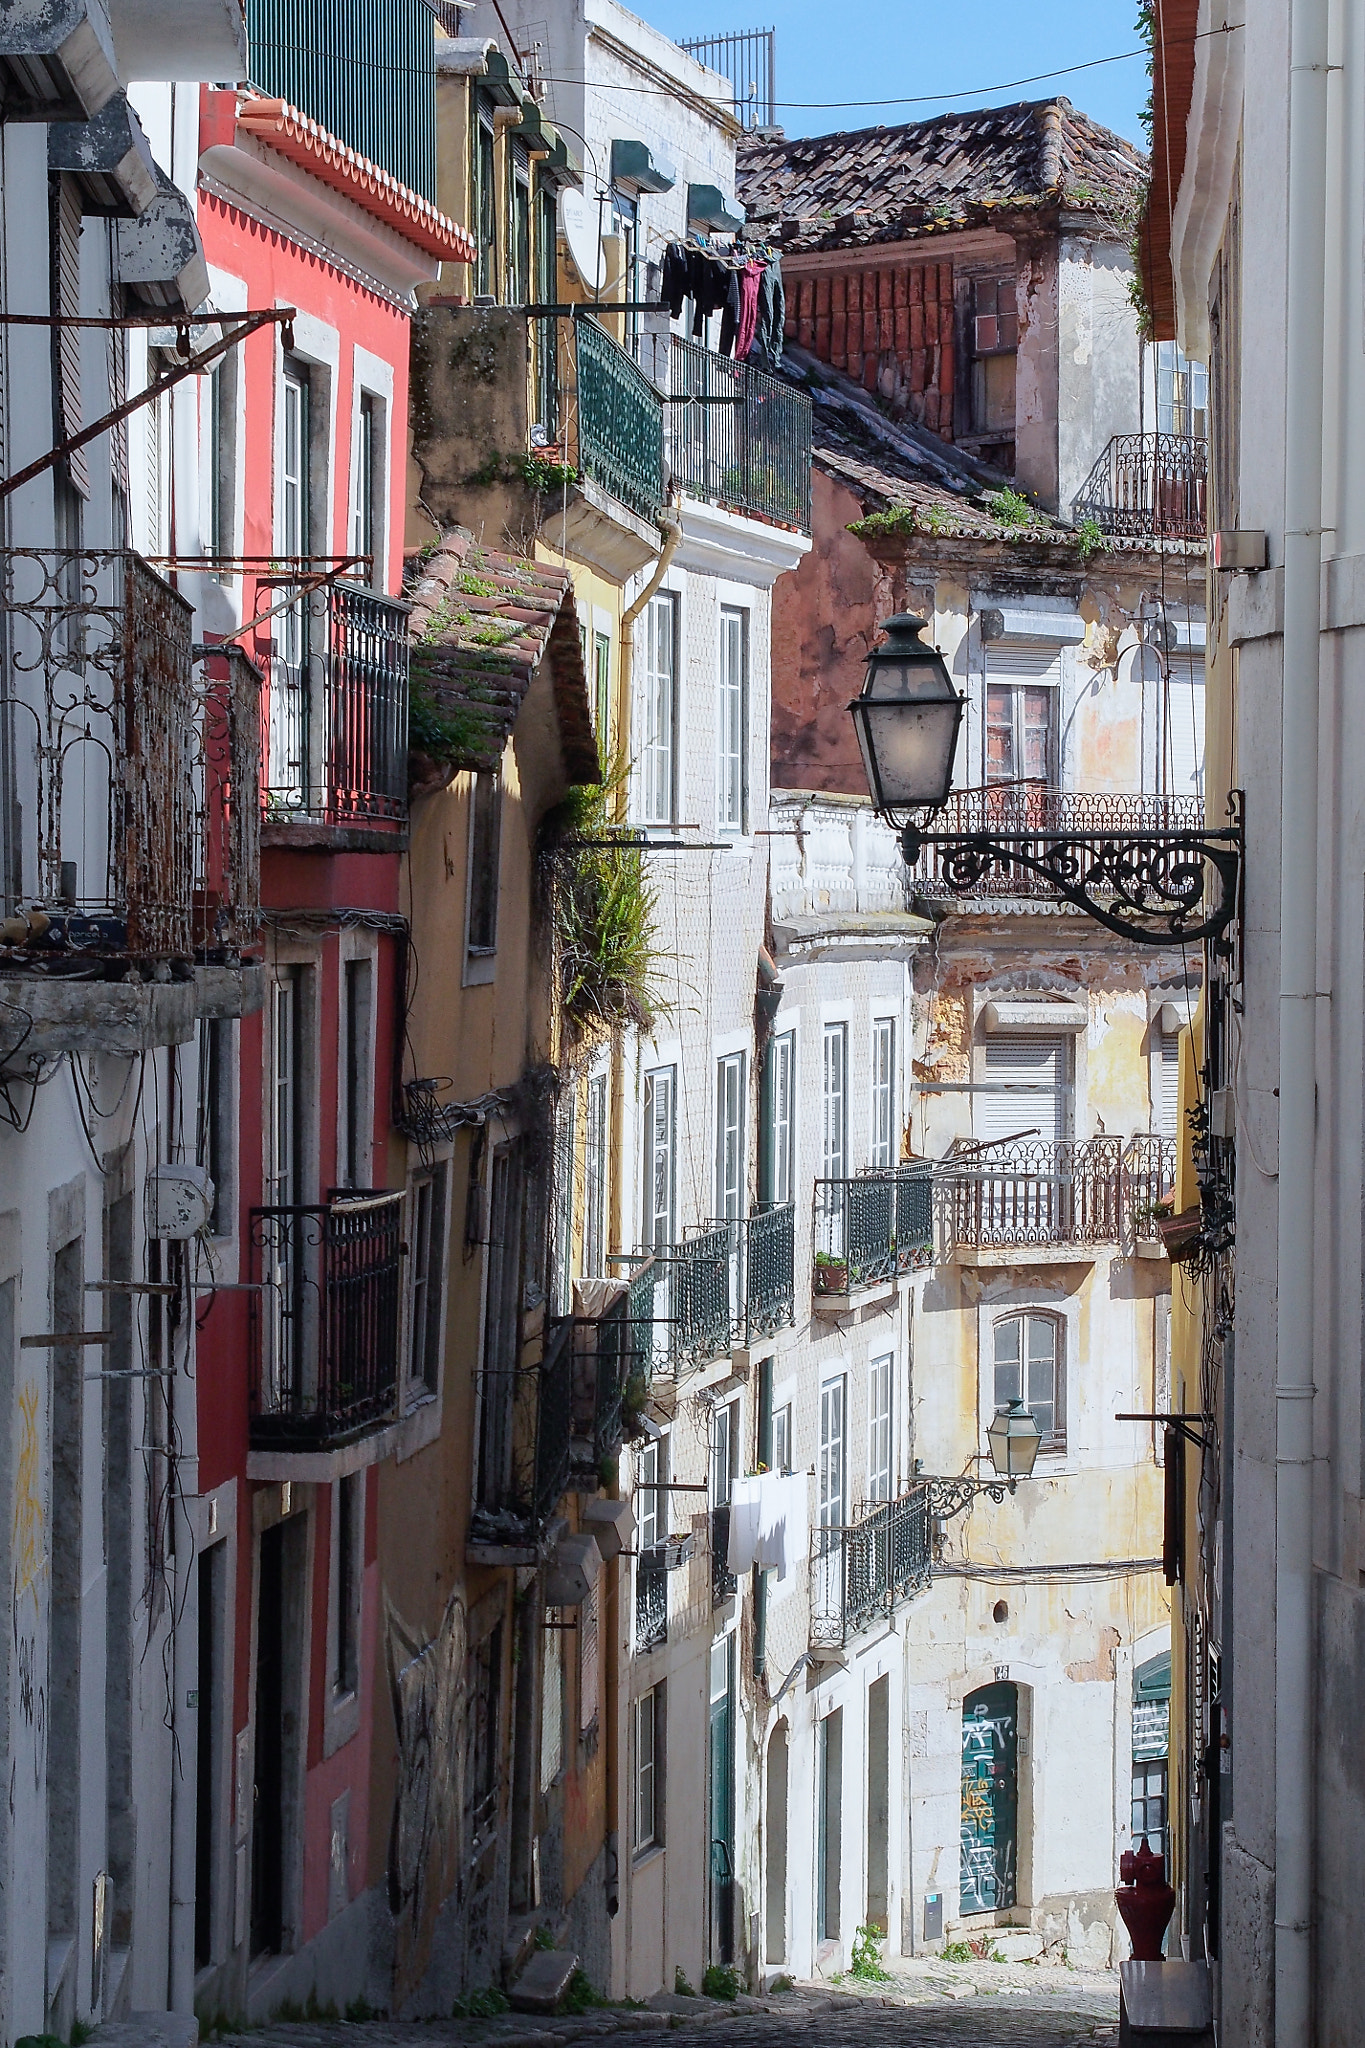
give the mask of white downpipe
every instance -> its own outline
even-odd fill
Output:
[[[1308,2048],[1312,2018],[1312,1896],[1313,1892],[1312,1483],[1314,1364],[1315,1021],[1317,984],[1319,704],[1328,81],[1328,0],[1291,0],[1287,254],[1280,954],[1280,1104],[1276,1398],[1275,1847],[1275,2048]]]

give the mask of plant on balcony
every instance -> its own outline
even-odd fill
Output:
[[[546,824],[546,844],[553,879],[552,920],[558,957],[561,1012],[568,1031],[589,1040],[623,1026],[649,1032],[667,1011],[660,983],[661,960],[655,927],[655,894],[639,847],[616,837],[629,764],[623,750],[604,766],[601,784],[575,788]]]
[[[849,1285],[849,1267],[847,1259],[823,1251],[815,1253],[815,1285],[817,1293],[828,1294],[847,1293]]]

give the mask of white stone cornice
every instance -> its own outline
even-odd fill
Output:
[[[811,548],[811,537],[718,508],[689,497],[682,497],[678,506],[681,538],[673,560],[682,568],[770,589],[779,576],[796,568]]]

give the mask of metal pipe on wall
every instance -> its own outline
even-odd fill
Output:
[[[1319,729],[1328,93],[1328,0],[1292,0],[1288,171],[1280,919],[1278,1265],[1276,1384],[1275,1787],[1275,2038],[1278,2048],[1307,2048],[1312,2022],[1313,1709],[1312,1668],[1313,1584],[1311,1547],[1315,1304],[1315,1179]]]

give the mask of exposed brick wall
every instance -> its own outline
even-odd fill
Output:
[[[796,277],[789,282],[786,334],[801,347],[876,392],[894,408],[949,441],[953,434],[954,355],[954,288],[952,263],[900,263],[874,269],[863,267]]]

